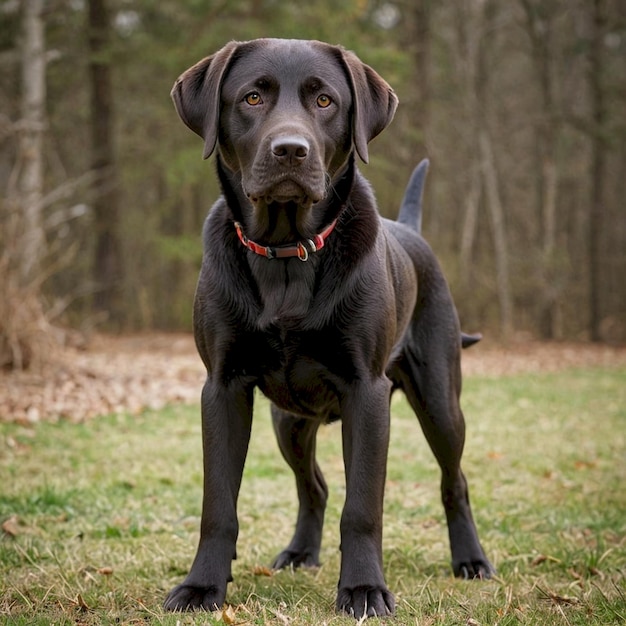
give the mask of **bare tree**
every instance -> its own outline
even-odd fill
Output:
[[[500,183],[490,126],[492,111],[488,66],[488,59],[493,57],[493,52],[490,48],[494,23],[495,5],[489,0],[483,3],[474,3],[466,0],[457,4],[456,17],[462,85],[465,95],[465,108],[471,145],[477,146],[478,158],[473,170],[466,202],[466,208],[461,237],[461,279],[464,285],[469,281],[469,269],[471,262],[471,253],[476,233],[480,201],[484,188],[485,204],[488,212],[494,249],[496,276],[496,290],[498,298],[501,336],[505,339],[511,334],[513,323],[513,308],[509,264],[509,250],[506,230],[505,213],[501,197]]]
[[[481,159],[481,165],[492,232],[494,247],[496,267],[496,281],[498,298],[500,310],[500,333],[505,341],[511,334],[513,326],[513,302],[512,298],[509,265],[509,250],[505,224],[504,209],[501,198],[498,175],[492,142],[487,128],[481,128],[478,136]]]
[[[107,313],[111,326],[121,325],[122,309],[121,284],[121,248],[118,231],[119,217],[119,194],[115,163],[113,93],[111,70],[110,19],[105,0],[88,0],[88,25],[90,60],[92,160],[92,166],[99,178],[93,207],[95,222],[95,238],[94,278],[96,290],[93,304],[97,312]]]
[[[457,64],[457,76],[461,85],[463,114],[471,145],[476,145],[478,136],[478,125],[480,114],[477,90],[478,50],[481,33],[477,25],[478,17],[472,9],[470,0],[461,0],[455,4],[455,26],[457,50],[454,56]],[[480,159],[470,159],[469,164],[468,189],[465,195],[465,208],[462,225],[459,257],[460,281],[464,289],[471,283],[472,254],[474,247],[478,225],[479,209],[482,192],[482,183]]]
[[[14,171],[15,187],[14,207],[21,212],[21,244],[15,249],[19,257],[19,273],[22,284],[27,284],[38,272],[41,259],[45,249],[45,241],[42,223],[43,171],[43,140],[45,127],[46,79],[45,29],[43,17],[44,0],[25,0],[22,4],[21,71],[21,119],[19,123],[17,164]]]
[[[411,6],[413,27],[411,35],[416,76],[415,85],[415,106],[412,112],[413,122],[421,133],[421,140],[418,146],[418,153],[428,154],[428,139],[427,134],[430,123],[430,109],[432,96],[431,75],[431,14],[433,9],[431,0],[415,0]]]
[[[557,225],[557,196],[559,177],[559,170],[557,158],[557,145],[561,128],[561,121],[555,95],[556,54],[554,36],[554,23],[560,3],[549,0],[541,0],[537,3],[530,0],[521,0],[526,18],[526,28],[531,44],[531,53],[535,76],[539,87],[540,103],[540,113],[535,131],[539,165],[536,178],[539,191],[541,238],[542,253],[539,260],[539,331],[543,339],[552,339],[560,335],[557,283],[555,273],[555,256]]]
[[[605,210],[604,204],[605,200],[606,164],[607,142],[605,136],[608,113],[605,95],[604,75],[605,59],[604,44],[607,22],[607,13],[606,0],[593,0],[589,17],[591,34],[590,38],[588,83],[590,92],[592,124],[591,135],[592,158],[591,169],[591,191],[588,234],[590,282],[589,290],[590,310],[590,337],[592,341],[601,341],[602,303],[602,294],[603,290],[602,277],[603,252],[602,247]]]
[[[16,136],[15,162],[8,182],[6,196],[0,206],[2,225],[0,233],[0,366],[23,370],[39,359],[47,325],[41,297],[41,261],[46,250],[42,215],[43,201],[43,139],[45,127],[46,76],[45,27],[43,16],[44,0],[24,0],[21,7],[20,68],[20,118],[13,126]]]

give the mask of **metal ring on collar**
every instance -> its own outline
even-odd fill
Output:
[[[307,261],[309,257],[309,253],[305,246],[300,242],[298,244],[298,248],[299,252],[298,257],[301,261],[305,262]]]

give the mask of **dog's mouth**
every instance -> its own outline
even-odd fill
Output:
[[[260,208],[272,206],[276,206],[280,208],[301,208],[308,209],[321,199],[311,190],[306,189],[294,181],[290,180],[284,180],[269,188],[260,192],[247,192],[247,196],[256,208]]]

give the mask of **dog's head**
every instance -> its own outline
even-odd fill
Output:
[[[367,163],[368,143],[391,122],[397,105],[397,99],[392,89],[377,73],[344,48],[315,41],[260,39],[247,42],[231,42],[212,56],[205,58],[182,74],[173,86],[172,95],[177,110],[184,123],[205,140],[205,159],[217,148],[222,163],[232,172],[240,175],[243,190],[257,212],[272,206],[283,208],[291,206],[306,210],[323,199],[334,176],[343,168],[354,151]]]

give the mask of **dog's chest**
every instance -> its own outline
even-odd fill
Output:
[[[345,358],[341,356],[338,343],[326,335],[314,333],[307,335],[296,334],[274,335],[266,344],[266,357],[261,365],[258,386],[264,394],[280,408],[294,413],[326,420],[333,420],[339,413],[339,397],[345,382],[342,372],[346,367]]]

